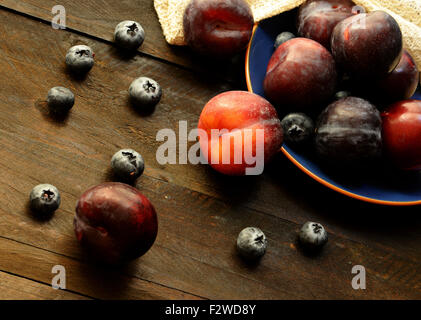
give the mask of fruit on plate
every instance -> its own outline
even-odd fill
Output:
[[[363,162],[373,160],[381,155],[382,147],[382,122],[380,114],[376,107],[371,104],[367,101],[360,98],[352,97],[347,97],[331,104],[323,111],[319,117],[316,130],[315,143],[317,153],[321,158],[330,163],[338,166],[363,164]]]
[[[246,1],[242,0],[192,0],[185,10],[183,20],[183,24],[185,39],[187,43],[192,49],[201,54],[218,58],[223,58],[232,56],[246,48],[252,34],[252,30],[254,22],[253,16],[250,8]]]
[[[376,82],[373,86],[366,86],[370,88],[370,92],[372,97],[388,102],[393,102],[410,99],[414,94],[417,88],[419,80],[419,72],[416,63],[410,54],[405,50],[404,50],[399,64],[390,74]]]
[[[140,257],[148,251],[154,242],[157,235],[158,227],[157,216],[154,207],[146,197],[135,188],[123,183],[104,183],[88,189],[80,198],[77,204],[74,225],[76,236],[79,242],[86,247],[97,260],[110,264],[119,264]]]
[[[334,29],[332,34],[331,45],[332,53],[338,65],[342,70],[355,77],[362,78],[368,77],[371,78],[383,76],[393,71],[398,64],[400,60],[402,52],[402,34],[399,26],[395,19],[384,11],[375,11],[368,13],[363,13],[352,16],[338,23]]]
[[[274,47],[276,49],[281,45],[286,42],[296,37],[295,36],[293,33],[289,32],[283,32],[279,34],[278,35],[275,40]]]
[[[383,126],[383,137],[384,149],[386,154],[398,168],[409,170],[421,170],[421,100],[406,100],[395,103],[382,112]]]
[[[281,147],[283,140],[283,130],[275,109],[267,100],[255,94],[243,91],[228,91],[213,98],[206,104],[201,114],[198,125],[201,151],[209,164],[218,172],[229,175],[258,175],[263,171],[264,166]]]
[[[303,147],[307,145],[312,139],[314,134],[314,123],[312,119],[306,115],[302,113],[291,113],[282,119],[281,124],[283,129],[285,142],[288,146],[297,147]]]
[[[337,74],[334,60],[329,51],[317,42],[306,38],[296,38],[290,40],[279,46],[271,58],[268,65],[266,76],[264,80],[264,90],[266,97],[282,111],[291,111],[304,110],[310,107],[315,108],[328,100],[334,95],[337,82]]]
[[[351,0],[309,0],[300,7],[298,15],[298,32],[300,36],[314,40],[318,42],[330,50],[330,42],[333,29],[339,22],[353,15],[353,9],[355,5]]]

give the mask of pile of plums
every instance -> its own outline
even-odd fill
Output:
[[[279,114],[288,116],[282,123],[286,142],[290,146],[314,146],[319,157],[332,164],[340,166],[368,163],[385,154],[400,169],[421,169],[421,101],[409,100],[416,91],[419,80],[419,71],[410,53],[404,50],[401,30],[394,18],[386,12],[378,11],[367,13],[349,0],[309,0],[299,8],[297,20],[297,37],[291,37],[277,47],[269,62],[264,82],[265,95],[275,106]],[[310,118],[317,119],[314,127]]]

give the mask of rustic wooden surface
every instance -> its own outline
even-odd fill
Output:
[[[66,0],[59,1],[67,10],[68,29],[58,31],[51,28],[51,9],[56,3],[51,0],[0,0],[0,193],[0,299],[9,299],[318,299],[421,299],[421,208],[391,208],[366,204],[346,198],[317,184],[298,170],[281,155],[277,156],[262,176],[239,178],[223,177],[204,165],[159,165],[156,160],[156,133],[162,128],[178,128],[178,120],[188,121],[189,129],[195,127],[203,105],[217,93],[231,89],[244,89],[243,74],[234,67],[225,72],[205,72],[209,67],[185,48],[172,48],[165,43],[151,0],[130,1],[92,0],[83,2]],[[77,243],[72,226],[75,203],[83,191],[92,185],[110,180],[109,161],[113,153],[122,147],[131,147],[141,152],[148,166],[136,185],[154,204],[158,212],[160,228],[156,243],[147,254],[124,268],[115,270],[93,265]],[[127,89],[133,79],[143,74],[159,81],[164,91],[163,99],[151,115],[143,115],[130,108],[127,99]],[[269,250],[258,265],[248,265],[236,256],[234,244],[238,231],[250,225],[261,227],[269,237]],[[28,195],[33,186],[42,182],[52,183],[60,189],[63,199],[61,207],[49,221],[35,220],[27,208]],[[136,56],[125,58],[110,43],[115,24],[124,19],[138,20],[146,29],[147,39]],[[96,65],[85,80],[74,79],[65,72],[64,57],[69,46],[83,43],[91,46],[96,53]],[[329,243],[320,255],[308,256],[296,244],[296,234],[301,224],[310,219],[324,224],[330,235]],[[48,90],[57,84],[68,87],[76,94],[76,104],[67,118],[61,121],[50,118],[46,112],[45,99]],[[362,264],[367,269],[367,290],[352,290],[351,267]],[[67,290],[51,289],[52,267],[59,264],[65,266],[67,273]]]

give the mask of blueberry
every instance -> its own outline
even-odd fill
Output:
[[[133,81],[129,89],[130,98],[133,104],[138,107],[154,107],[160,101],[162,94],[162,90],[159,84],[155,80],[145,77],[140,77]]]
[[[85,73],[89,72],[92,68],[94,64],[94,53],[91,48],[85,45],[77,45],[70,48],[66,55],[66,64],[70,70],[76,73]]]
[[[115,43],[121,47],[132,50],[134,50],[141,46],[145,38],[145,34],[144,30],[140,24],[134,21],[123,21],[116,26],[114,34],[114,39]]]
[[[301,146],[305,144],[310,141],[314,133],[315,128],[314,123],[312,119],[306,115],[302,113],[291,113],[286,116],[281,122],[284,132],[284,138],[285,142],[291,146]]]
[[[75,101],[75,97],[73,93],[69,89],[62,87],[55,87],[50,89],[48,93],[47,102],[49,107],[52,112],[57,113],[64,113],[69,111],[73,106]]]
[[[336,100],[340,100],[348,97],[352,95],[351,94],[349,91],[340,91],[335,94],[335,98]]]
[[[60,205],[61,201],[60,193],[56,187],[52,185],[48,184],[42,184],[35,186],[32,190],[30,194],[30,207],[33,212],[43,215],[48,215],[52,213],[57,210]]]
[[[265,234],[258,228],[253,227],[249,227],[242,230],[238,236],[237,241],[237,249],[240,255],[245,258],[252,260],[257,259],[261,257],[265,254],[267,246],[267,242]]]
[[[321,248],[326,244],[328,240],[328,236],[326,231],[322,225],[318,223],[312,222],[306,222],[302,227],[299,235],[299,239],[302,244],[307,247],[312,248]]]
[[[130,149],[123,149],[114,154],[111,160],[111,166],[113,171],[116,176],[126,181],[133,181],[143,174],[144,168],[144,162],[143,158],[139,153],[134,150]]]
[[[279,34],[276,39],[275,42],[274,46],[276,50],[280,45],[281,45],[291,39],[295,38],[295,36],[293,33],[289,32],[283,32]]]

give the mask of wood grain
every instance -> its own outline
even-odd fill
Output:
[[[146,34],[146,38],[144,43],[140,49],[143,52],[162,59],[183,65],[190,65],[188,51],[180,47],[172,47],[167,44],[162,34],[162,30],[153,6],[153,1],[145,0],[132,1],[128,0],[121,1],[103,0],[77,2],[69,0],[61,0],[59,4],[65,8],[66,12],[66,22],[67,28],[87,34],[110,42],[113,41],[113,35],[115,26],[120,22],[124,20],[133,20],[137,21],[145,27]],[[1,0],[0,5],[4,7],[18,11],[40,19],[50,24],[53,18],[52,9],[59,2],[52,0],[31,0],[25,1]]]
[[[51,282],[55,274],[52,273],[53,266],[60,265],[65,268],[66,276],[66,290],[80,293],[88,297],[103,299],[141,299],[145,300],[156,299],[191,299],[196,300],[198,297],[153,283],[133,277],[125,276],[121,270],[114,270],[96,266],[92,264],[86,264],[70,258],[18,242],[0,238],[0,269],[28,278],[33,279],[43,284],[41,293],[45,292],[44,298],[63,298],[77,296],[66,291],[60,290],[55,290],[51,288]],[[34,288],[40,287],[39,285],[31,284],[26,289],[24,280],[20,280],[17,284],[23,284],[15,290],[20,291],[29,295]],[[10,279],[3,285],[10,286]],[[0,275],[0,286],[4,284]],[[51,290],[46,291],[45,286],[49,286]]]
[[[184,299],[197,298],[290,299],[297,298],[340,299],[351,298],[368,299],[381,298],[392,299],[421,298],[420,230],[421,220],[415,209],[388,209],[366,205],[343,198],[311,182],[281,157],[276,159],[263,176],[234,179],[218,175],[206,166],[180,165],[159,165],[156,160],[156,133],[163,128],[178,128],[178,120],[188,121],[188,128],[194,128],[203,106],[210,97],[232,87],[228,83],[141,55],[125,59],[109,44],[66,31],[55,31],[45,24],[1,9],[0,17],[0,159],[0,238],[0,269],[45,283],[49,282],[52,264],[62,264],[69,269],[70,290],[95,298],[175,298]],[[143,154],[147,169],[136,185],[154,204],[159,215],[160,233],[152,250],[123,270],[106,270],[92,264],[75,239],[72,226],[75,203],[82,192],[92,185],[110,180],[109,163],[112,153],[123,147],[132,147]],[[163,100],[151,115],[140,114],[127,103],[127,89],[133,79],[141,75],[150,76],[160,82],[164,90]],[[27,197],[33,186],[41,182],[53,183],[61,190],[63,204],[50,221],[36,221],[27,208]],[[270,248],[259,265],[248,265],[238,258],[234,248],[235,238],[241,229],[251,225],[261,227],[268,235]],[[330,242],[320,256],[308,256],[296,245],[296,235],[300,224],[307,220],[318,220],[326,224],[330,235]],[[68,48],[77,43],[89,44],[96,53],[96,65],[85,80],[74,79],[65,72],[63,58]],[[49,89],[57,84],[69,87],[76,94],[76,104],[68,118],[58,122],[47,114],[44,100]],[[351,267],[357,264],[365,265],[368,275],[367,291],[357,291],[351,288]]]
[[[50,286],[27,279],[9,274],[4,272],[0,272],[0,300],[42,300],[46,299],[57,300],[88,300],[88,298],[63,290],[55,290]]]
[[[196,55],[187,47],[181,46],[172,46],[166,43],[153,4],[153,0],[139,0],[135,1],[129,0],[120,1],[108,0],[92,0],[80,2],[69,0],[63,0],[59,2],[66,10],[66,28],[112,43],[115,26],[123,20],[136,20],[144,27],[146,34],[145,41],[138,51],[157,58],[163,61],[170,62],[194,70],[198,70],[202,73],[211,73],[219,77],[228,79],[235,84],[245,86],[244,65],[244,53],[240,54],[229,61],[216,61]],[[8,0],[0,0],[0,6],[40,19],[50,25],[53,17],[52,9],[58,2],[54,0],[26,0],[22,1]]]

